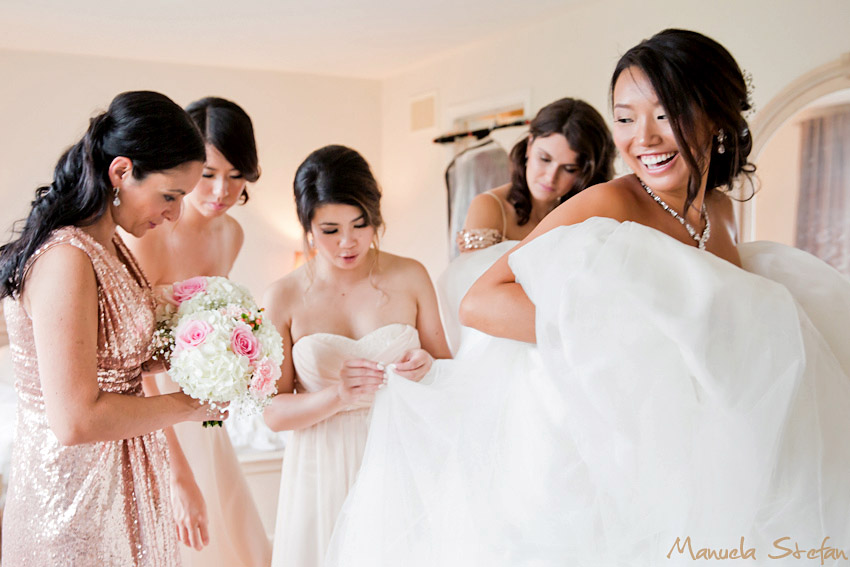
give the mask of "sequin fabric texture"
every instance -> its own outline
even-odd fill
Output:
[[[168,455],[164,435],[160,431],[129,439],[62,447],[48,424],[39,376],[31,321],[20,303],[7,297],[4,304],[19,399],[8,496],[3,521],[2,567],[75,566],[167,567],[179,565],[176,536],[169,503]],[[98,284],[98,381],[101,391],[142,397],[140,365],[149,358],[154,319],[151,289],[120,237],[113,237],[119,258],[111,254],[78,227],[67,227],[57,230],[35,254],[31,262],[54,245],[71,245],[83,251],[91,258]]]
[[[459,251],[462,252],[486,248],[504,241],[504,236],[499,230],[490,228],[480,228],[478,229],[466,229],[458,231],[456,239]]]

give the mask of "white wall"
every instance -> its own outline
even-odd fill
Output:
[[[263,176],[253,190],[250,204],[234,212],[246,229],[246,243],[233,275],[257,292],[288,269],[301,240],[290,193],[294,170],[309,151],[328,143],[344,143],[359,149],[371,163],[384,189],[383,207],[387,228],[383,249],[421,259],[435,278],[447,263],[446,203],[443,173],[452,151],[430,140],[447,127],[447,109],[517,91],[530,92],[531,113],[558,97],[571,96],[585,99],[607,116],[608,78],[621,52],[665,27],[686,27],[706,33],[727,46],[745,70],[753,74],[757,110],[786,85],[807,71],[850,52],[850,1],[821,0],[815,11],[798,0],[721,0],[711,3],[688,0],[647,0],[643,2],[597,0],[501,37],[450,53],[381,81],[362,80],[208,67],[169,65],[110,59],[0,51],[0,197],[6,205],[0,213],[0,229],[23,215],[36,185],[49,181],[52,167],[60,152],[83,132],[88,117],[120,91],[140,88],[160,90],[181,104],[211,94],[228,97],[243,105],[255,121]],[[436,93],[439,128],[415,133],[409,132],[409,99],[431,92]]]
[[[723,0],[708,3],[688,0],[647,0],[640,2],[610,0],[593,2],[491,42],[470,47],[386,79],[383,83],[382,173],[385,190],[385,216],[388,226],[385,248],[397,250],[422,260],[434,276],[440,273],[447,263],[446,204],[443,169],[451,157],[446,149],[430,142],[428,133],[410,133],[408,127],[408,99],[427,92],[437,92],[439,121],[451,106],[530,88],[532,112],[560,97],[571,96],[586,99],[608,118],[608,82],[619,55],[642,39],[668,27],[683,27],[706,33],[726,46],[744,69],[753,75],[755,87],[753,96],[757,110],[795,78],[850,51],[850,3],[845,0],[822,0],[813,7],[798,0]]]
[[[801,148],[801,125],[799,119],[795,118],[786,122],[771,138],[759,157],[757,176],[762,189],[756,194],[753,204],[757,213],[754,224],[754,239],[759,240],[769,240],[793,246],[796,238],[797,210],[800,186]]]
[[[379,81],[209,67],[174,65],[92,57],[32,53],[0,50],[0,203],[0,235],[5,242],[12,222],[26,215],[36,186],[51,182],[53,166],[61,153],[84,133],[91,115],[106,108],[115,94],[128,90],[140,89],[161,91],[183,106],[203,96],[214,95],[234,100],[250,114],[255,126],[262,176],[250,190],[251,198],[247,206],[234,208],[234,215],[242,223],[247,239],[231,276],[259,294],[272,281],[290,270],[294,251],[301,248],[301,230],[297,222],[292,197],[292,181],[296,167],[312,150],[332,142],[354,146],[379,172],[381,165],[381,94]]]

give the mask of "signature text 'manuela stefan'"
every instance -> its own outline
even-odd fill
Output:
[[[799,543],[786,536],[775,540],[771,549],[765,557],[770,560],[781,559],[805,559],[820,560],[820,565],[825,565],[827,561],[848,560],[847,551],[827,545],[830,539],[828,536],[823,538],[820,547],[806,548],[801,548]],[[723,560],[730,559],[740,559],[758,561],[757,553],[763,557],[754,547],[748,547],[745,543],[745,537],[741,537],[738,546],[727,548],[702,548],[694,549],[689,535],[683,539],[678,537],[668,553],[666,558],[671,559],[676,553],[681,556],[689,557],[694,560],[705,559]]]

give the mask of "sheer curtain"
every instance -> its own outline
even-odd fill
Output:
[[[802,123],[802,149],[800,195],[798,208],[796,245],[826,261],[846,275],[850,275],[850,106],[843,106],[825,112],[821,115]]]

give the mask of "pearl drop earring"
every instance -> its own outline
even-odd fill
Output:
[[[722,128],[718,130],[717,139],[718,143],[717,152],[719,154],[724,154],[726,150],[724,143],[726,138],[725,132]]]

